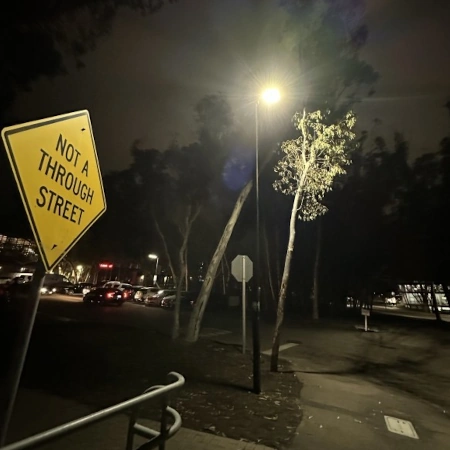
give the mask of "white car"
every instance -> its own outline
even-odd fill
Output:
[[[126,289],[132,291],[133,289],[132,285],[128,283],[125,283],[117,281],[108,281],[110,282],[106,282],[103,286],[105,288],[112,288],[117,289],[122,291]]]
[[[397,304],[397,298],[394,296],[389,296],[385,298],[385,302],[387,306],[396,306]]]

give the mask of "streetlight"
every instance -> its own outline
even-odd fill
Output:
[[[76,269],[77,273],[77,282],[81,281],[80,280],[80,277],[83,271],[83,266],[81,265],[77,265]]]
[[[156,254],[150,254],[147,256],[151,259],[156,260],[155,270],[155,274],[153,278],[154,285],[155,284],[157,284],[157,274],[159,258]]]
[[[259,105],[261,100],[268,104],[273,104],[279,101],[281,97],[280,91],[274,87],[264,90],[255,103],[255,183],[256,205],[256,268],[255,272],[256,290],[256,299],[253,303],[253,324],[252,328],[253,334],[253,382],[254,392],[258,395],[261,391],[260,368],[260,332],[259,328],[260,312],[261,290],[260,251],[260,217],[259,194]]]

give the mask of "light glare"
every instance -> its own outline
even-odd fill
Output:
[[[271,88],[266,90],[265,90],[262,95],[263,100],[268,104],[272,104],[277,102],[279,101],[281,96],[279,90],[275,88]]]

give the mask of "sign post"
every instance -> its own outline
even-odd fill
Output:
[[[246,283],[252,278],[253,274],[253,264],[249,257],[245,255],[238,255],[232,262],[231,270],[233,275],[237,281],[242,282],[242,353],[246,354],[245,353],[246,349]]]
[[[364,317],[365,322],[364,329],[367,333],[368,329],[368,316],[370,316],[370,310],[366,308],[362,308],[361,311],[361,313]]]
[[[30,288],[30,293],[19,328],[16,347],[6,385],[7,395],[6,405],[2,409],[4,416],[0,418],[0,447],[5,444],[7,431],[12,413],[39,302],[41,288],[46,271],[51,271],[73,247],[98,218],[106,211],[106,203],[90,118],[88,111],[80,111],[4,128],[2,132],[2,138],[18,188],[40,255]]]
[[[242,280],[242,353],[245,354],[246,350],[246,283],[245,260],[245,256],[242,256],[242,275],[243,273]]]

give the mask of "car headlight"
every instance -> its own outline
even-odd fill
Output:
[[[48,291],[48,289],[44,287],[42,287],[40,291],[41,294],[46,294]]]
[[[53,288],[52,291],[54,293],[58,290],[55,288]]]

